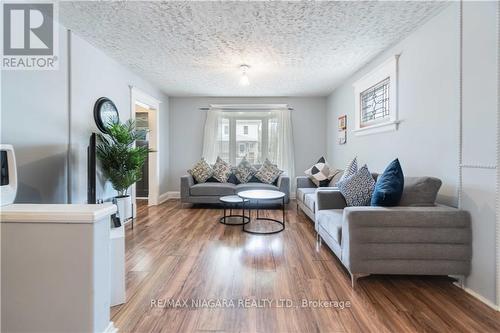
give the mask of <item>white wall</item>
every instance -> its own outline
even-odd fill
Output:
[[[184,97],[170,97],[170,164],[169,191],[179,191],[180,179],[194,163],[201,158],[204,126],[207,112],[199,109],[201,107],[207,107],[211,104],[247,104],[257,103],[267,104],[271,103],[286,104],[295,109],[292,112],[292,119],[295,153],[295,169],[297,175],[301,174],[326,152],[326,97],[301,97],[294,98],[290,97],[262,98],[232,98]]]
[[[27,203],[65,203],[67,199],[67,168],[68,122],[67,75],[67,58],[64,56],[67,50],[64,28],[59,28],[59,35],[61,39],[59,44],[60,54],[60,65],[58,71],[2,71],[1,136],[1,142],[14,145],[17,160],[18,182],[18,190],[16,202]]]
[[[496,166],[498,98],[499,88],[497,84],[498,76],[498,30],[497,26],[499,2],[484,2],[480,3],[464,2],[463,13],[463,76],[463,165],[472,166],[463,168],[462,208],[471,212],[473,227],[473,252],[472,271],[466,282],[467,287],[474,292],[484,297],[491,302],[495,303],[496,288],[495,281],[495,249],[496,197],[497,171],[491,167]]]
[[[168,97],[162,93],[160,89],[148,83],[114,60],[76,35],[71,34],[71,65],[68,60],[68,34],[65,28],[60,26],[60,68],[56,71],[2,71],[1,142],[14,144],[18,164],[19,178],[19,188],[16,202],[49,203],[85,203],[87,195],[87,164],[86,149],[91,131],[97,131],[93,116],[93,107],[96,100],[103,96],[111,98],[118,107],[121,121],[130,118],[130,84],[162,101],[159,114],[160,129],[160,150],[160,193],[167,191],[168,167]],[[102,181],[98,182],[97,195],[98,199],[109,199],[116,194],[109,184],[105,187]],[[67,169],[68,144],[71,140],[69,172],[71,176],[69,183],[71,189],[68,194]]]
[[[93,107],[96,100],[104,96],[113,100],[120,113],[120,120],[123,121],[130,118],[131,114],[130,101],[130,85],[136,87],[162,101],[159,112],[160,138],[160,182],[160,194],[167,189],[166,178],[168,171],[168,98],[158,88],[145,81],[72,32],[71,37],[71,97],[72,101],[71,118],[71,174],[72,202],[78,203],[86,201],[87,181],[86,167],[87,160],[86,153],[89,137],[92,132],[99,132],[95,124],[93,116]],[[105,183],[98,174],[97,198],[109,199],[116,195],[109,182]]]
[[[355,155],[373,171],[382,172],[387,164],[397,156],[400,160],[405,174],[409,176],[436,176],[444,181],[438,198],[440,202],[458,206],[459,168],[459,112],[460,36],[459,3],[453,3],[405,39],[379,56],[347,80],[329,96],[327,116],[328,130],[328,158],[336,167],[343,167]],[[496,84],[497,53],[496,2],[483,3],[465,3],[464,10],[464,134],[464,163],[494,165],[496,157],[496,108],[498,88]],[[491,302],[495,302],[495,195],[496,171],[487,169],[464,169],[464,198],[462,208],[471,211],[473,218],[473,250],[472,271],[465,285]],[[357,137],[350,131],[354,129],[355,113],[353,83],[394,54],[401,53],[399,72],[399,115],[402,122],[398,131]],[[349,131],[346,145],[338,145],[335,139],[337,131],[337,117],[347,113]]]
[[[457,113],[459,102],[458,74],[459,58],[458,13],[456,4],[452,6],[432,19],[407,38],[381,55],[354,75],[334,91],[328,98],[328,157],[336,167],[344,168],[348,161],[357,155],[362,163],[366,163],[371,171],[382,172],[389,162],[396,157],[400,159],[405,175],[429,175],[441,178],[444,182],[439,198],[443,202],[456,205],[456,195],[458,180],[458,122]],[[399,65],[399,114],[402,121],[399,131],[363,136],[357,136],[353,133],[355,118],[353,83],[391,56],[401,53]],[[337,117],[347,113],[348,134],[346,146],[336,144],[337,127]]]

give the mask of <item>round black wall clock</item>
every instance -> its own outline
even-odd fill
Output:
[[[115,105],[109,98],[105,97],[100,97],[96,102],[94,106],[94,118],[97,126],[101,132],[106,133],[109,125],[114,124],[119,122],[119,114],[117,109]]]

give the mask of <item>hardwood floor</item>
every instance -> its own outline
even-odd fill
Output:
[[[111,308],[112,320],[121,332],[500,332],[500,314],[453,285],[451,279],[443,277],[373,276],[360,279],[355,291],[351,288],[349,276],[334,255],[324,246],[316,253],[314,228],[311,221],[301,213],[297,213],[294,203],[288,205],[286,230],[282,233],[269,236],[250,235],[242,232],[241,227],[221,225],[218,220],[223,211],[212,208],[181,208],[179,201],[168,201],[162,205],[149,208],[143,205],[138,208],[138,218],[133,229],[126,227],[127,304]],[[302,308],[302,301],[344,301],[344,307],[338,307],[323,308],[314,303]],[[280,219],[281,210],[264,213]],[[169,305],[167,301],[179,301]],[[197,299],[200,307],[193,304]]]

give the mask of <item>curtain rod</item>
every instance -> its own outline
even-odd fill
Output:
[[[271,110],[282,109],[295,110],[286,104],[210,104],[209,107],[200,107],[199,109],[204,111],[212,109],[229,110],[253,110],[257,111],[262,110],[262,111]]]

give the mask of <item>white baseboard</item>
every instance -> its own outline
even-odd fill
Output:
[[[500,311],[500,306],[496,305],[492,302],[481,295],[470,289],[466,287],[462,288],[459,283],[456,282],[452,283],[459,288],[464,290],[467,293],[480,301],[489,307],[496,311]]]
[[[160,195],[159,200],[159,204],[163,203],[168,200],[177,199],[181,198],[180,197],[180,192],[178,191],[169,191]]]
[[[108,326],[107,327],[103,333],[117,333],[118,331],[118,329],[114,326],[113,322],[109,322]]]

